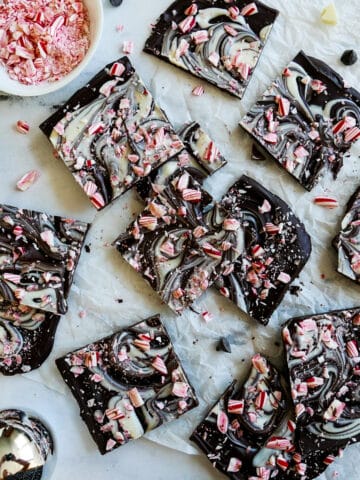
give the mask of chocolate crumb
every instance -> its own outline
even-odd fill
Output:
[[[121,5],[123,0],[110,0],[111,5],[115,7],[117,7]]]
[[[257,148],[255,144],[252,145],[251,159],[255,161],[265,161],[266,159],[265,155]]]
[[[301,289],[301,287],[296,285],[292,285],[294,286],[291,286],[289,290],[292,295],[298,296],[298,294]]]
[[[357,53],[353,50],[346,50],[341,57],[341,60],[344,65],[350,66],[356,63],[358,59]]]
[[[84,248],[87,253],[90,253],[91,249],[90,250],[90,245],[85,245],[85,247]]]
[[[216,347],[216,351],[222,351],[226,353],[230,353],[232,352],[231,347],[231,343],[233,342],[233,338],[232,336],[228,336],[226,337],[221,337]]]

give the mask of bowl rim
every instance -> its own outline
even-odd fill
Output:
[[[69,74],[57,81],[49,83],[48,81],[37,85],[30,85],[28,86],[14,80],[8,84],[2,85],[0,80],[0,94],[17,96],[22,97],[32,97],[45,95],[56,91],[66,86],[73,80],[86,68],[93,56],[97,48],[101,38],[103,30],[104,18],[104,12],[102,0],[88,0],[96,6],[97,10],[96,14],[97,22],[92,41],[87,52],[83,59]],[[0,68],[4,68],[1,65]]]

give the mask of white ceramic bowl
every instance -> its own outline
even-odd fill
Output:
[[[37,85],[25,85],[10,78],[7,73],[4,67],[0,65],[0,92],[8,94],[26,97],[44,95],[55,91],[63,87],[76,78],[89,62],[95,51],[99,43],[103,28],[103,9],[102,0],[83,0],[84,4],[88,10],[90,27],[90,47],[82,61],[78,66],[67,75],[59,80],[54,82],[44,82]]]

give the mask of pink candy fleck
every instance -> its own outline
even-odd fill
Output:
[[[131,54],[133,52],[134,48],[134,43],[131,41],[124,41],[123,46],[123,52],[126,54]]]
[[[26,191],[27,190],[38,180],[40,176],[39,172],[35,170],[32,170],[28,172],[16,183],[18,189],[22,191]]]
[[[81,0],[74,2],[70,0],[19,0],[8,0],[0,5],[0,62],[6,69],[12,79],[28,85],[38,84],[45,81],[52,82],[56,81],[68,74],[82,61],[90,45],[88,14]]]

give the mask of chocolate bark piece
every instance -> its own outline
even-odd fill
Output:
[[[338,264],[337,271],[345,276],[358,283],[360,283],[360,249],[359,245],[360,237],[360,189],[359,187],[349,200],[346,208],[346,212],[341,224],[341,231],[333,241],[333,245],[338,254]]]
[[[300,52],[257,102],[240,122],[241,127],[253,137],[262,151],[272,158],[294,177],[305,189],[311,190],[327,169],[332,172],[334,178],[336,178],[343,164],[344,155],[348,152],[355,141],[360,138],[360,93],[347,85],[343,78],[323,62]]]
[[[81,415],[87,426],[102,455],[141,436],[145,433],[177,418],[199,405],[196,396],[176,355],[170,338],[158,315],[157,315],[71,353],[56,361],[57,366],[80,406]]]
[[[274,366],[258,353],[252,360],[252,367],[248,378],[242,387],[238,387],[234,381],[195,430],[191,438],[206,455],[215,468],[233,480],[247,480],[251,478],[274,478],[278,479],[289,478],[298,478],[296,470],[293,428],[293,422],[290,418],[289,403],[283,386],[284,380]]]
[[[266,157],[262,154],[264,153],[260,152],[255,144],[253,144],[252,147],[251,155],[251,159],[255,161],[262,161],[266,160]]]
[[[67,313],[67,301],[66,301],[89,225],[83,222],[75,220],[0,204],[0,251],[1,255],[0,276],[0,301],[6,301],[59,314]]]
[[[57,154],[69,169],[77,182],[88,196],[95,207],[100,210],[121,195],[157,167],[182,151],[184,147],[165,115],[141,80],[126,56],[113,63],[109,64],[94,77],[87,85],[72,96],[69,101],[47,120],[40,125],[43,132],[48,136]]]
[[[294,279],[298,276],[307,262],[311,252],[311,240],[303,225],[284,201],[247,176],[242,176],[229,190],[221,202],[221,206],[227,211],[229,215],[239,221],[244,232],[245,244],[242,255],[235,261],[233,270],[226,275],[222,275],[217,281],[216,285],[222,294],[230,299],[242,310],[263,324],[267,324],[273,313],[279,305]]]
[[[200,166],[210,175],[211,175],[224,166],[227,162],[215,143],[196,121],[184,126],[179,135],[188,151],[192,154]]]
[[[144,50],[171,64],[181,68],[196,76],[209,82],[241,99],[252,76],[278,13],[277,11],[259,2],[214,0],[199,0],[195,2],[191,0],[177,0],[163,13],[155,25],[152,34],[147,41]]]
[[[243,244],[243,237],[239,222],[227,219],[222,208],[213,204],[213,198],[185,171],[181,176],[174,178],[164,189],[148,202],[144,210],[124,234],[120,235],[114,243],[126,261],[137,270],[173,311],[179,313],[192,304],[214,281],[221,273],[226,271],[241,252]]]
[[[360,405],[359,401],[360,381],[360,356],[358,351],[360,339],[360,308],[335,311],[322,314],[306,316],[292,319],[283,330],[283,335],[291,387],[296,416],[296,436],[303,462],[307,465],[307,478],[314,478],[323,472],[339,453],[339,449],[344,449],[347,445],[360,441]]]
[[[5,375],[13,375],[27,372],[35,369],[41,366],[51,352],[53,345],[56,331],[60,317],[50,313],[46,313],[36,309],[3,302],[0,305],[0,372]]]
[[[151,173],[148,177],[137,183],[137,190],[140,196],[145,200],[152,192],[154,186],[159,190],[168,184],[170,180],[186,171],[196,180],[202,184],[205,179],[227,164],[227,162],[214,142],[196,121],[184,126],[178,133],[186,148],[174,158],[168,161]]]

